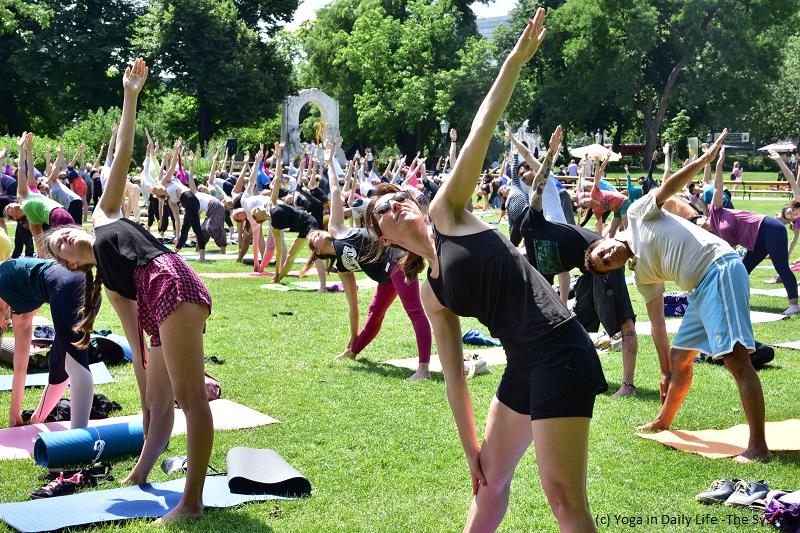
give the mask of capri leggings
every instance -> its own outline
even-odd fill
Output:
[[[790,300],[798,298],[797,280],[789,265],[788,258],[788,239],[787,232],[783,224],[777,218],[766,216],[760,226],[754,250],[747,252],[743,260],[744,265],[749,273],[769,254],[775,269],[780,276]]]
[[[367,318],[351,349],[354,354],[360,353],[376,336],[380,329],[387,310],[396,297],[399,296],[401,302],[412,323],[415,332],[418,351],[419,363],[429,363],[430,359],[432,338],[430,326],[421,303],[420,292],[418,280],[414,279],[410,283],[406,283],[404,271],[396,265],[391,275],[390,280],[379,283],[369,307]]]
[[[184,247],[187,241],[190,227],[194,231],[197,241],[197,246],[199,250],[204,250],[207,239],[202,229],[200,218],[200,207],[199,202],[195,195],[190,191],[184,191],[180,197],[180,202],[184,209],[184,217],[179,240],[175,249],[180,249]]]

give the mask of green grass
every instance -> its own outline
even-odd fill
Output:
[[[298,531],[459,531],[463,526],[470,499],[470,478],[440,378],[411,385],[404,379],[411,373],[380,363],[386,359],[415,356],[416,347],[408,319],[399,305],[391,306],[380,334],[356,362],[335,363],[331,358],[345,347],[348,333],[344,295],[259,290],[264,279],[244,280],[205,280],[215,302],[205,338],[205,352],[227,360],[224,366],[209,365],[209,371],[221,379],[224,397],[277,417],[282,423],[260,428],[216,433],[212,465],[224,470],[227,450],[238,445],[273,448],[308,477],[315,490],[306,500],[252,504],[237,509],[209,510],[201,520],[180,526],[185,531],[293,532]],[[798,488],[800,454],[779,452],[769,464],[738,465],[727,459],[713,460],[673,450],[634,436],[635,426],[651,419],[658,410],[658,361],[650,337],[641,336],[636,375],[639,397],[614,401],[608,394],[598,398],[591,427],[588,490],[593,514],[636,517],[710,514],[726,524],[729,517],[752,518],[753,512],[694,504],[693,496],[719,477],[766,479],[775,488]],[[735,383],[721,366],[697,365],[692,388],[673,425],[677,429],[723,428],[745,422]],[[557,531],[540,486],[533,448],[520,463],[513,482],[511,504],[500,531]],[[800,352],[778,349],[773,367],[760,373],[765,392],[767,420],[800,418],[797,384],[800,373]],[[1,461],[0,466],[0,501],[26,500],[29,491],[37,487],[40,470],[29,461]],[[131,365],[110,368],[117,382],[96,389],[123,404],[123,414],[137,413],[139,402]],[[469,381],[480,435],[484,429],[487,410],[503,368]],[[756,337],[764,343],[798,339],[798,317],[787,321],[755,326]],[[622,369],[619,352],[600,355],[612,392],[618,387]],[[697,526],[657,526],[667,532],[754,530],[752,526]],[[199,271],[236,271],[249,269],[228,260],[191,265]],[[785,299],[760,296],[752,299],[753,308],[778,312],[786,307]],[[138,521],[100,527],[97,531],[150,531],[150,522]],[[110,305],[104,304],[96,326],[122,331]],[[737,202],[737,207],[775,212],[775,202]],[[174,437],[165,456],[186,453],[186,437]],[[768,287],[762,282],[775,274],[770,270],[756,269],[751,279],[754,287]],[[134,463],[131,459],[116,461],[113,474],[122,479]],[[606,531],[655,531],[656,526],[631,527],[612,524]],[[641,297],[630,288],[639,319],[647,320]],[[33,408],[42,389],[28,389],[24,407]],[[373,291],[359,291],[362,321]],[[169,478],[156,469],[150,479],[160,482]],[[479,326],[473,319],[463,319],[462,329]],[[8,406],[9,393],[2,393],[0,407]],[[293,316],[272,316],[280,311],[292,311]]]

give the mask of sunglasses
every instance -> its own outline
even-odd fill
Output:
[[[408,192],[404,191],[401,191],[394,194],[389,200],[376,206],[373,211],[374,215],[381,216],[386,213],[392,208],[390,202],[393,201],[401,203],[409,199],[410,196]]]

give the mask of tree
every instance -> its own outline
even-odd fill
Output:
[[[87,109],[104,108],[119,102],[119,74],[133,54],[127,41],[131,24],[139,12],[139,4],[128,0],[44,0],[26,5],[26,10],[39,13],[45,10],[47,15],[15,20],[14,31],[4,34],[0,29],[0,68],[4,82],[0,88],[0,120],[5,122],[7,131],[18,133],[23,130],[33,128],[42,133],[55,133],[65,128],[76,116],[84,114]]]
[[[248,125],[257,120],[269,118],[274,115],[279,103],[290,90],[291,64],[273,40],[262,39],[257,31],[242,18],[234,0],[157,0],[140,20],[136,41],[149,53],[153,70],[165,80],[169,88],[179,90],[196,99],[196,121],[200,143],[204,145],[218,129]],[[257,16],[261,20],[270,15],[261,9],[273,2],[237,2],[251,7],[250,18]],[[258,11],[252,11],[252,6],[261,6]],[[284,17],[279,10],[278,18]]]
[[[358,146],[373,144],[396,144],[403,153],[413,153],[424,147],[431,149],[439,143],[438,123],[445,115],[454,126],[466,128],[493,78],[492,56],[486,42],[475,38],[474,15],[465,18],[462,5],[451,0],[412,0],[406,3],[381,2],[374,0],[336,0],[318,12],[317,22],[300,31],[307,60],[301,67],[301,81],[310,85],[317,85],[339,101],[342,137]]]
[[[622,138],[621,130],[635,119],[641,121],[646,137],[645,166],[658,141],[658,134],[671,107],[681,104],[691,107],[690,113],[709,123],[728,119],[762,91],[778,57],[776,31],[797,8],[793,0],[757,0],[746,2],[725,0],[566,0],[548,14],[547,25],[550,33],[543,46],[541,61],[536,61],[531,78],[540,88],[540,103],[531,110],[532,117],[546,123],[562,120],[589,130],[595,127],[603,128],[612,123],[617,125],[616,139]],[[501,41],[498,57],[512,46],[509,36],[518,31],[525,18],[533,13],[534,3],[530,0],[521,0],[512,15],[512,28]]]

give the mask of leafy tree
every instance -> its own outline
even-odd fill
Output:
[[[342,137],[358,146],[370,144],[395,144],[405,153],[413,153],[424,147],[432,150],[439,142],[439,121],[445,116],[454,126],[466,128],[493,78],[492,58],[487,43],[475,38],[474,20],[464,15],[463,6],[451,0],[412,0],[406,3],[380,2],[376,0],[337,0],[319,11],[316,23],[300,31],[308,61],[301,66],[301,83],[318,86],[339,101]]]
[[[616,124],[615,141],[620,139],[624,129],[641,120],[646,138],[645,166],[657,142],[659,131],[671,107],[688,107],[691,114],[710,124],[726,123],[762,91],[779,55],[776,48],[783,40],[776,38],[791,13],[796,12],[797,6],[793,0],[757,0],[746,2],[727,0],[568,0],[554,3],[546,23],[550,33],[542,48],[542,56],[530,74],[531,86],[538,88],[539,99],[528,116],[548,129],[557,121],[565,121],[588,131]],[[536,6],[533,0],[521,0],[512,14],[512,26],[500,37],[499,58],[513,45],[512,38]]]
[[[290,88],[291,64],[274,41],[261,39],[257,30],[241,17],[236,3],[232,0],[157,0],[140,20],[137,30],[137,41],[153,59],[151,63],[154,73],[162,76],[170,89],[176,89],[196,99],[195,121],[201,144],[209,140],[216,130],[247,125],[273,115]],[[269,16],[262,8],[273,2],[238,2],[250,6],[261,6],[257,12],[259,20]]]

